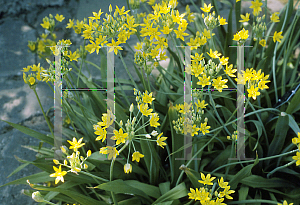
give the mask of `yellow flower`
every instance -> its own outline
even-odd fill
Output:
[[[116,143],[118,145],[121,143],[125,143],[125,139],[128,137],[128,133],[123,133],[122,127],[121,129],[120,127],[119,132],[116,130],[114,130],[115,137],[114,135],[111,139],[116,140],[117,140]]]
[[[67,174],[67,173],[66,171],[62,171],[61,169],[61,165],[60,164],[59,168],[56,168],[54,165],[53,168],[55,172],[56,173],[50,174],[50,177],[56,177],[55,181],[55,185],[56,184],[60,181],[64,182],[64,180],[63,176]]]
[[[74,25],[74,19],[72,20],[73,19],[69,19],[69,23],[68,23],[66,28],[72,28]]]
[[[210,75],[208,78],[205,73],[204,73],[202,77],[198,77],[199,81],[200,82],[197,82],[198,85],[202,85],[202,87],[206,87],[204,86],[209,85],[211,84],[210,79]]]
[[[199,108],[203,109],[205,108],[207,107],[205,106],[209,104],[205,104],[205,100],[203,100],[200,102],[199,98],[198,100],[198,104],[197,102],[195,103],[197,107],[197,110]]]
[[[292,158],[292,159],[296,160],[296,166],[299,166],[300,164],[300,152],[297,152],[295,157],[294,155]]]
[[[29,81],[30,85],[33,85],[35,82],[35,78],[34,77],[30,77]]]
[[[253,9],[253,15],[255,16],[259,15],[260,11],[262,11],[261,6],[264,4],[262,3],[258,0],[254,1],[251,1],[252,6],[248,7]]]
[[[280,13],[278,12],[274,12],[271,16],[270,18],[272,22],[280,22],[278,14]]]
[[[208,4],[204,3],[204,8],[201,8],[202,11],[206,12],[210,12],[210,11],[213,6],[212,7],[210,3],[207,7],[207,5]]]
[[[152,6],[153,5],[154,5],[156,0],[149,0],[147,3]]]
[[[263,47],[267,46],[266,45],[266,43],[265,39],[263,39],[259,41],[259,44]]]
[[[184,29],[180,26],[179,25],[178,30],[174,30],[174,31],[176,34],[176,38],[179,38],[184,41],[184,37],[182,36],[188,36],[188,34],[183,32],[186,30]]]
[[[223,65],[227,65],[228,63],[229,57],[225,58],[224,56],[221,58],[219,58],[221,64]]]
[[[209,133],[209,130],[207,130],[211,127],[210,126],[206,126],[207,124],[207,122],[203,123],[201,123],[201,127],[200,130],[203,134],[204,135],[207,133]]]
[[[277,33],[277,32],[276,30],[273,37],[273,41],[276,42],[276,41],[281,42],[281,39],[284,37],[280,34],[282,34],[282,32]]]
[[[150,120],[150,126],[152,127],[156,127],[160,125],[161,124],[157,122],[159,119],[159,117],[157,113],[153,113],[152,115],[151,113]]]
[[[223,178],[222,176],[220,181],[218,178],[218,183],[221,188],[225,188],[228,184],[228,182],[224,182],[223,179]]]
[[[283,204],[278,203],[277,205],[287,205],[289,204],[288,203],[285,199],[283,203]],[[293,205],[293,203],[290,203],[289,205]]]
[[[222,92],[223,87],[224,88],[228,88],[228,86],[224,84],[229,80],[227,79],[222,80],[222,78],[220,75],[217,79],[213,79],[213,84],[212,84],[214,87],[216,89],[220,92]]]
[[[243,14],[240,15],[242,19],[243,20],[238,21],[241,22],[247,22],[251,19],[249,19],[250,15],[250,13],[246,13],[246,16],[242,15]]]
[[[205,175],[201,172],[200,171],[201,175],[201,179],[203,180],[198,180],[198,182],[204,184],[202,185],[207,185],[205,184],[209,185],[213,185],[212,181],[217,177],[211,177],[211,176],[209,173],[205,178]]]
[[[147,89],[143,96],[142,101],[143,99],[143,103],[148,103],[152,104],[152,101],[156,98],[152,98],[152,94],[151,92],[148,96],[148,92]]]
[[[158,136],[156,141],[158,146],[162,146],[160,147],[165,148],[163,146],[167,145],[166,144],[165,142],[162,142],[168,138],[166,137],[162,137],[160,136],[164,133],[160,133]]]
[[[256,96],[260,95],[260,92],[258,92],[258,87],[254,88],[253,84],[250,89],[247,89],[248,93],[248,97],[252,97],[255,101],[256,100]]]
[[[103,12],[101,12],[101,8],[97,14],[97,12],[93,12],[93,16],[95,17],[88,17],[93,20],[97,20],[101,18],[100,17]]]
[[[232,70],[233,65],[232,64],[228,67],[227,63],[226,65],[226,69],[224,70],[227,75],[231,77],[237,77],[232,73],[234,73],[238,70],[236,69],[234,69]]]
[[[95,140],[97,141],[102,139],[102,143],[106,138],[106,136],[107,132],[105,128],[101,128],[99,125],[95,125],[94,128],[96,131],[95,130],[94,134],[99,135]]]
[[[128,163],[127,162],[124,166],[124,172],[127,174],[132,172],[132,165]]]
[[[210,31],[211,30],[208,30],[204,29],[203,34],[203,36],[209,39],[212,38],[210,37],[215,35],[213,32],[211,36]]]
[[[69,55],[67,55],[70,59],[70,61],[74,61],[72,60],[76,61],[77,61],[77,60],[80,56],[80,55],[76,53],[76,51],[72,54],[71,50]]]
[[[135,161],[139,162],[141,157],[142,158],[145,156],[142,154],[138,152],[140,151],[137,151],[133,153],[132,156],[132,161],[137,160]]]
[[[66,18],[64,17],[63,16],[63,15],[56,14],[55,18],[57,21],[61,22]]]
[[[296,145],[299,143],[300,143],[300,132],[298,132],[298,138],[294,138],[292,139],[292,143]]]
[[[119,45],[119,41],[115,42],[113,38],[112,41],[112,42],[107,44],[107,46],[111,46],[111,49],[110,47],[109,52],[113,51],[114,49],[114,53],[117,55],[118,50],[124,50],[119,46],[117,45]]]
[[[212,58],[219,58],[220,55],[221,57],[221,53],[217,53],[219,52],[217,51],[212,52],[212,49],[210,49],[210,53],[207,52],[208,55]]]
[[[228,24],[226,21],[226,19],[223,19],[223,17],[219,19],[220,25],[224,25]]]
[[[242,29],[239,33],[240,38],[246,40],[247,39],[249,35],[248,34],[248,30],[245,30],[243,27],[243,31]]]
[[[240,40],[240,36],[239,33],[236,33],[234,36],[233,40],[238,41]]]
[[[230,188],[230,186],[226,186],[224,190],[222,191],[224,192],[220,192],[221,197],[225,197],[224,196],[228,199],[234,199],[230,196],[228,195],[235,192],[234,190],[229,190]]]
[[[73,136],[73,141],[67,140],[72,146],[69,147],[69,149],[74,149],[74,151],[78,151],[76,150],[84,145],[86,144],[84,143],[81,144],[81,143],[83,139],[83,136],[77,143],[77,139],[74,137]]]
[[[115,159],[116,157],[119,153],[115,147],[107,146],[108,147],[103,147],[100,149],[100,153],[104,154],[108,154],[108,160],[112,159],[113,158]]]
[[[43,24],[40,24],[43,28],[48,29],[50,28],[50,24],[49,21],[43,21]]]
[[[164,26],[162,30],[161,28],[161,31],[162,33],[167,35],[168,34],[172,31],[171,30],[168,26]]]
[[[143,43],[137,43],[136,47],[135,45],[134,48],[137,50],[142,50]]]
[[[153,110],[154,109],[149,109],[148,111],[148,104],[140,104],[142,105],[138,105],[138,107],[142,114],[146,116],[150,115]]]

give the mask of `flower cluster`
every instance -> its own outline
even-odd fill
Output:
[[[293,156],[292,159],[296,160],[296,166],[299,166],[300,164],[300,132],[298,132],[298,134],[297,138],[293,138],[292,141],[293,144],[297,145],[299,150],[296,154],[296,156]]]
[[[209,173],[205,178],[204,174],[200,172],[202,180],[198,180],[198,182],[206,186],[198,189],[197,187],[195,191],[193,188],[190,188],[191,193],[188,193],[189,197],[189,199],[194,199],[195,201],[199,200],[201,205],[202,204],[214,204],[225,205],[225,203],[221,203],[224,201],[225,197],[228,199],[234,199],[229,195],[235,192],[234,190],[230,190],[230,185],[229,187],[228,182],[224,182],[224,180],[222,176],[220,180],[218,178],[218,183],[219,187],[215,190],[215,186],[214,186],[210,189],[207,188],[207,185],[213,185],[217,183],[215,182],[216,183],[211,182],[217,177],[212,177]],[[218,192],[219,189],[223,189],[223,190]]]
[[[259,44],[263,47],[267,46],[266,45],[266,40],[264,39],[263,38],[267,28],[266,22],[261,22],[266,19],[265,18],[265,14],[261,17],[258,16],[262,10],[261,7],[263,4],[261,0],[254,0],[256,1],[251,1],[251,6],[249,7],[253,9],[252,15],[253,14],[255,18],[255,22],[253,22],[252,28],[253,36],[253,40],[255,41],[259,40]],[[234,35],[234,39],[232,40],[238,41],[238,45],[243,45],[248,37],[248,30],[243,30]],[[246,15],[240,15],[241,19],[239,22],[243,22],[246,27],[250,24],[246,23],[250,20],[250,13],[246,13]],[[280,13],[278,12],[274,12],[271,16],[270,18],[271,22],[269,23],[275,23],[280,22],[278,14]],[[273,36],[273,41],[276,42],[276,41],[281,42],[282,37],[283,39],[282,32],[277,33],[277,31],[276,30]],[[239,0],[237,0],[238,3]]]
[[[82,170],[80,169],[87,169],[88,165],[84,163],[86,160],[91,154],[91,150],[90,150],[86,153],[86,157],[80,156],[80,152],[77,150],[82,147],[86,143],[81,143],[83,139],[83,138],[77,141],[78,140],[74,137],[72,141],[68,140],[68,142],[72,145],[68,148],[74,150],[74,151],[71,156],[70,154],[69,156],[69,150],[64,146],[61,147],[62,152],[67,156],[68,161],[65,159],[63,163],[61,163],[57,160],[53,158],[53,161],[55,165],[59,165],[59,169],[54,166],[53,167],[55,173],[51,174],[50,173],[50,177],[56,177],[55,181],[55,185],[56,184],[60,181],[64,182],[64,176],[68,173],[66,172],[71,172],[77,174]],[[70,169],[69,171],[62,171],[61,165]]]
[[[71,52],[67,46],[72,44],[70,40],[66,39],[68,40],[61,40],[57,42],[57,46],[53,46],[50,48],[54,55],[58,56],[60,51],[61,55],[61,76],[64,78],[68,72],[72,70],[72,68],[68,68],[69,66],[69,62],[74,60],[76,62],[79,57],[78,50],[73,53]],[[57,73],[55,76],[55,64],[54,60],[53,62],[48,59],[46,59],[49,65],[49,69],[45,70],[42,71],[43,81],[49,82],[49,81],[53,83],[55,82],[55,79],[60,77]]]
[[[40,66],[40,62],[38,65],[29,65],[25,68],[23,68],[23,78],[24,82],[30,86],[31,89],[37,85],[37,80],[42,81],[42,76],[41,76],[43,69],[44,68]],[[29,71],[33,71],[29,74],[25,74],[27,73],[31,72]]]
[[[116,146],[108,146],[100,148],[100,153],[104,154],[108,154],[108,159],[115,159],[129,144],[129,150],[127,160],[127,162],[124,166],[124,172],[128,173],[132,172],[132,166],[129,162],[129,158],[131,146],[133,147],[134,151],[132,155],[132,161],[138,161],[145,156],[138,151],[137,152],[134,144],[140,139],[143,140],[156,141],[157,145],[163,148],[166,143],[164,142],[168,137],[162,137],[162,133],[158,134],[157,130],[153,130],[150,134],[135,134],[140,130],[144,128],[149,125],[154,128],[160,126],[158,113],[152,113],[153,109],[149,109],[149,106],[155,98],[152,98],[152,93],[149,94],[148,91],[142,93],[134,88],[134,94],[136,97],[137,107],[139,111],[136,116],[132,117],[135,108],[132,103],[129,109],[130,115],[124,127],[122,120],[119,122],[115,121],[119,126],[119,130],[114,130],[111,139],[116,141]],[[107,113],[102,114],[102,121],[97,123],[97,125],[94,125],[95,134],[98,135],[96,140],[102,140],[102,143],[106,138],[107,132],[107,128],[112,125],[115,119],[113,114],[109,109]],[[140,124],[140,120],[145,117],[149,117],[149,119],[145,124]],[[157,135],[157,140],[152,140],[150,136],[156,137]],[[138,117],[140,112],[142,116]],[[146,137],[144,138],[137,138],[139,137]],[[121,147],[118,151],[118,147]]]
[[[179,119],[175,120],[172,121],[174,129],[175,129],[176,133],[186,134],[190,132],[191,136],[198,135],[198,131],[202,132],[203,135],[210,132],[209,131],[210,126],[207,126],[208,119],[207,118],[203,119],[204,109],[209,104],[205,104],[204,100],[200,101],[198,98],[198,101],[194,103],[194,107],[193,105],[192,107],[193,103],[187,104],[187,103],[175,105],[175,109],[176,109],[179,115]],[[197,99],[196,97],[193,99]]]
[[[247,68],[246,71],[242,71],[242,75],[241,73],[238,73],[238,78],[235,78],[235,79],[239,85],[240,84],[246,85],[247,83],[247,90],[249,99],[251,97],[255,100],[258,95],[260,95],[260,93],[258,90],[268,89],[269,87],[265,84],[271,81],[268,80],[269,75],[266,76],[265,77],[263,72],[262,74],[260,69],[257,73],[253,68]]]
[[[218,26],[223,25],[229,24],[225,21],[227,20],[222,18],[224,17],[220,17],[220,14],[216,19],[215,14],[215,12],[209,13],[212,7],[210,3],[207,7],[207,5],[208,4],[204,3],[204,8],[201,8],[202,11],[206,13],[204,14],[203,12],[202,17],[204,20],[204,22],[206,26],[209,30],[212,30]]]
[[[243,45],[246,41],[249,36],[248,34],[248,30],[246,30],[243,28],[244,29],[240,31],[235,34],[233,40],[237,41],[238,43],[238,45]]]
[[[223,79],[222,81],[222,76],[220,76],[219,71],[221,70],[222,66],[226,66],[226,70],[225,68],[224,71],[225,73],[232,77],[236,76],[232,74],[236,72],[236,69],[232,69],[233,65],[228,66],[228,62],[229,58],[224,56],[220,57],[221,55],[218,51],[214,51],[214,53],[211,48],[209,53],[208,51],[207,53],[211,58],[206,64],[202,53],[200,56],[197,52],[196,54],[191,56],[192,60],[192,62],[191,67],[186,69],[186,72],[193,75],[198,78],[198,80],[197,85],[201,85],[203,89],[206,85],[210,85],[214,86],[214,88],[220,92],[222,92],[223,88],[229,88],[226,84],[228,80],[229,79]],[[220,63],[216,64],[212,59],[218,59]]]

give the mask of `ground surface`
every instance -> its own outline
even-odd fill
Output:
[[[0,119],[19,124],[43,133],[49,133],[49,130],[44,119],[33,91],[23,81],[21,70],[28,65],[39,63],[39,59],[27,51],[27,46],[28,40],[35,40],[43,31],[41,26],[42,18],[49,14],[62,14],[66,17],[65,22],[70,18],[82,20],[101,8],[104,13],[108,12],[109,3],[114,5],[123,6],[127,8],[125,0],[114,0],[110,1],[102,0],[24,0],[20,1],[16,0],[0,0],[0,107]],[[14,155],[26,160],[34,160],[36,153],[20,146],[25,145],[31,145],[38,146],[39,141],[9,126],[7,123],[0,121],[0,186],[17,179],[28,176],[41,171],[30,164],[19,172],[9,178],[6,177],[18,167],[22,164],[16,160]],[[37,204],[31,198],[21,194],[21,189],[31,189],[26,183],[25,185],[13,185],[0,188],[0,205],[14,205],[16,204],[25,205]],[[40,99],[45,111],[53,106],[53,93],[46,83],[39,83],[37,89]],[[124,75],[124,70],[120,70],[121,62],[117,57],[115,61],[116,75],[121,78],[129,78]],[[278,11],[284,5],[277,1],[268,1],[268,4],[273,11]],[[88,55],[90,61],[99,64],[100,58],[96,54]],[[132,64],[130,59],[133,59],[133,53],[129,52],[125,59],[130,68]],[[221,13],[226,19],[229,11],[225,4],[221,9]],[[101,78],[97,70],[92,70],[91,76],[95,79]],[[58,39],[64,38],[64,31],[63,29],[58,32]],[[136,41],[133,37],[128,43],[133,46]],[[49,115],[53,123],[53,109],[50,110]],[[138,81],[137,75],[132,71],[133,78]],[[179,4],[179,11],[183,10],[185,6]],[[85,70],[84,74],[89,75]]]

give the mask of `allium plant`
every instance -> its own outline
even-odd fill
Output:
[[[271,14],[262,0],[251,1],[252,13],[241,14],[241,1],[237,0],[235,4],[227,3],[230,7],[229,15],[221,17],[215,0],[197,6],[193,1],[185,7],[185,12],[179,13],[177,0],[127,0],[127,8],[109,5],[109,12],[104,14],[100,8],[83,20],[68,19],[67,28],[84,39],[84,44],[75,50],[70,39],[56,40],[55,26],[67,22],[62,15],[50,15],[42,19],[41,26],[46,30],[37,40],[28,42],[29,51],[37,55],[49,64],[49,69],[34,64],[23,68],[23,79],[35,93],[52,135],[45,135],[13,123],[6,122],[25,133],[41,140],[40,146],[25,146],[37,152],[37,159],[32,162],[16,158],[21,162],[39,167],[44,171],[6,184],[28,183],[31,187],[40,191],[26,190],[25,194],[44,204],[113,204],[220,204],[249,203],[285,204],[289,201],[299,205],[299,179],[297,175],[300,162],[300,130],[297,121],[299,113],[300,89],[294,87],[297,82],[297,67],[300,57],[293,54],[299,46],[299,11],[295,14],[291,0],[282,11]],[[44,160],[54,156],[54,150],[43,147],[43,142],[54,146],[53,126],[43,109],[36,91],[39,81],[48,83],[51,90],[58,77],[55,72],[55,62],[51,60],[51,56],[61,56],[61,76],[67,88],[82,87],[106,90],[107,79],[102,79],[99,85],[82,73],[82,68],[92,66],[101,71],[101,77],[106,75],[105,55],[112,52],[119,56],[130,80],[116,79],[114,112],[106,106],[106,93],[96,92],[64,91],[61,102],[65,117],[62,129],[64,137],[68,138],[60,148],[63,159]],[[238,84],[245,86],[246,105],[244,109],[245,133],[238,132],[235,118],[237,96],[229,89],[236,89]],[[133,54],[134,68],[140,80],[140,85],[135,82],[121,53],[125,45]],[[236,146],[240,150],[240,134],[244,134],[246,156],[254,158],[232,162]],[[237,50],[232,46],[245,48],[244,69],[238,73]],[[191,103],[187,103],[184,96],[186,75],[191,75]],[[93,53],[101,56],[101,66],[88,61],[86,56]],[[187,48],[191,51],[191,63],[187,65],[182,58]],[[139,41],[129,46],[128,41],[134,35]],[[185,143],[186,134],[191,134],[192,142]],[[186,150],[190,145],[191,155],[186,158]],[[166,68],[161,65],[165,60],[170,60]],[[124,92],[125,88],[133,93],[130,97]],[[233,11],[236,17],[235,29],[232,18]],[[147,12],[138,12],[142,5]],[[22,169],[23,164],[9,176]],[[291,150],[294,143],[299,149]],[[285,94],[286,89],[293,89],[290,93]],[[280,89],[282,100],[277,97]],[[296,156],[286,156],[296,152]],[[114,145],[107,144],[110,139]],[[296,134],[299,138],[290,138]],[[192,12],[191,4],[196,12]]]

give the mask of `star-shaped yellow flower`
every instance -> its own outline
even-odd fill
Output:
[[[240,15],[242,19],[243,20],[238,21],[241,22],[247,22],[251,19],[249,19],[250,15],[250,13],[246,13],[246,15],[241,15],[243,14]]]
[[[137,160],[135,161],[139,162],[141,157],[142,158],[145,156],[142,154],[138,152],[140,151],[137,151],[133,153],[132,156],[132,161]]]
[[[62,15],[56,14],[55,19],[60,22],[61,22],[66,18]]]
[[[163,146],[167,144],[164,142],[162,142],[168,138],[166,137],[162,137],[160,136],[164,133],[160,133],[158,136],[156,141],[158,146],[162,146],[160,147],[165,148]]]
[[[261,6],[264,4],[262,3],[258,0],[254,1],[251,1],[252,6],[248,7],[253,9],[253,15],[255,16],[259,15],[260,11],[262,11]]]
[[[50,174],[50,177],[56,177],[55,181],[55,185],[56,184],[60,181],[64,182],[64,180],[63,176],[67,174],[67,173],[66,171],[62,171],[61,169],[61,165],[60,164],[59,168],[56,168],[54,165],[53,168],[55,172],[56,173]]]
[[[210,11],[213,6],[212,7],[210,3],[207,7],[207,5],[208,4],[204,3],[204,8],[201,8],[202,11],[206,12],[210,12]]]
[[[211,176],[209,173],[205,178],[205,176],[201,171],[201,179],[203,180],[198,180],[198,182],[203,184],[206,185],[206,184],[209,185],[213,185],[212,181],[217,177],[211,177]]]
[[[284,37],[280,34],[282,34],[282,32],[277,33],[277,32],[276,30],[273,37],[273,41],[276,42],[276,41],[281,42],[281,39]]]
[[[74,149],[75,153],[76,152],[78,148],[82,147],[82,146],[86,144],[84,143],[81,144],[81,143],[83,139],[82,137],[77,143],[77,140],[74,136],[73,141],[67,140],[71,145],[69,148],[70,149]]]

